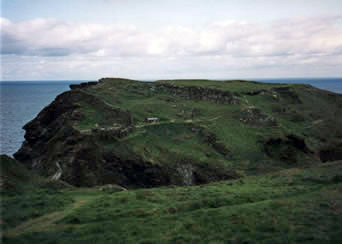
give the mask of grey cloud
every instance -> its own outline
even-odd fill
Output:
[[[153,31],[143,31],[132,25],[121,25],[75,24],[42,19],[13,23],[8,20],[0,18],[2,30],[1,36],[2,46],[1,52],[3,57],[13,57],[3,59],[4,68],[13,73],[18,67],[17,63],[23,62],[20,66],[27,68],[23,73],[38,69],[37,74],[41,72],[56,72],[57,68],[68,74],[76,72],[88,75],[92,72],[101,76],[105,74],[110,75],[115,71],[115,75],[128,76],[124,74],[156,74],[160,76],[166,72],[173,72],[185,76],[196,72],[222,74],[226,72],[233,74],[238,74],[242,72],[265,72],[290,72],[289,67],[297,66],[296,70],[319,72],[318,67],[322,67],[322,73],[342,64],[342,16],[320,17],[277,21],[269,25],[253,24],[236,21],[227,21],[204,26],[200,29],[195,30],[185,26],[169,26]],[[25,56],[30,58],[31,66],[22,60]]]
[[[25,53],[27,49],[25,41],[19,40],[18,40],[13,36],[6,34],[8,33],[3,32],[1,36],[1,54],[16,54],[21,55],[25,54]]]
[[[310,55],[314,53],[339,53],[342,46],[342,29],[341,16],[276,21],[271,25],[258,25],[235,21],[229,21],[211,24],[196,31],[186,27],[166,27],[161,30],[153,32],[144,32],[131,25],[90,25],[74,24],[42,19],[28,21],[17,23],[12,23],[8,20],[4,21],[2,40],[3,44],[2,54],[49,56],[64,56],[77,54],[111,56],[160,56],[164,57],[175,56],[203,56],[230,55],[235,57],[280,56],[288,56],[296,53]]]
[[[37,54],[38,52],[40,56],[67,56],[72,53],[72,50],[71,50],[67,48],[44,48],[37,51]]]

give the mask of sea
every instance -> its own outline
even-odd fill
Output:
[[[81,80],[66,81],[0,81],[0,88],[0,154],[5,154],[12,156],[21,146],[24,140],[25,131],[22,129],[24,125],[36,117],[41,110],[52,102],[56,96],[69,89],[69,84],[76,84],[82,82]],[[246,79],[250,80],[274,83],[294,83],[309,84],[322,89],[342,94],[342,78],[300,78],[264,79],[256,78],[254,79]]]
[[[80,83],[76,81],[0,81],[0,92],[1,96],[0,101],[0,154],[5,154],[12,156],[21,146],[24,140],[24,136],[25,132],[22,128],[25,124],[34,119],[43,108],[51,103],[55,98],[58,95],[65,91],[69,90],[69,85],[73,83]]]

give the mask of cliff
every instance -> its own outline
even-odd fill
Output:
[[[293,167],[303,167],[329,161],[342,159],[342,95],[318,89],[308,85],[270,84],[244,81],[171,80],[151,82],[145,82],[123,79],[104,78],[97,82],[89,82],[71,86],[71,90],[60,95],[25,126],[25,141],[20,150],[14,155],[16,159],[43,176],[52,177],[58,175],[60,179],[76,186],[90,186],[108,184],[116,184],[126,187],[150,187],[164,185],[192,185],[221,180],[238,178],[244,175],[257,174]],[[147,118],[157,118],[149,123]]]

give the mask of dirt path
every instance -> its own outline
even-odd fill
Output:
[[[198,123],[199,122],[204,122],[213,121],[218,119],[222,117],[223,116],[218,116],[210,119],[204,120],[199,119],[197,120],[188,119],[190,120],[181,120],[177,121],[173,119],[173,120],[162,122],[148,124],[138,125],[137,124],[136,128],[140,128],[152,126],[157,125],[174,124],[194,123],[194,122]]]
[[[214,121],[222,117],[223,116],[218,116],[210,119],[202,120],[201,119],[195,120],[190,119],[188,120],[178,120],[173,119],[169,121],[157,122],[156,123],[144,124],[135,125],[136,128],[140,128],[149,127],[157,125],[175,124],[182,124],[186,123],[187,124],[197,122],[195,123],[205,122],[209,122]],[[91,133],[91,129],[84,129],[80,130],[79,128],[80,133],[87,134]],[[113,129],[113,127],[106,127],[106,129]]]
[[[70,206],[65,209],[65,210],[53,212],[42,216],[37,218],[31,219],[22,223],[15,227],[7,230],[4,234],[5,235],[10,237],[11,236],[17,236],[25,233],[34,232],[42,232],[47,231],[53,228],[56,228],[57,224],[54,224],[69,214],[76,209],[87,203],[91,199],[76,199],[76,201]]]

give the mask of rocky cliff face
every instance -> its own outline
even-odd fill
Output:
[[[44,176],[51,176],[58,172],[63,172],[60,177],[64,180],[76,186],[102,184],[103,168],[102,149],[97,142],[97,133],[85,133],[75,127],[76,123],[83,119],[85,116],[79,109],[81,106],[80,102],[87,104],[91,104],[104,110],[109,121],[113,121],[126,127],[132,126],[131,115],[127,112],[113,108],[107,105],[100,100],[79,90],[64,92],[56,98],[55,101],[41,111],[36,118],[24,126],[26,132],[25,137],[25,141],[20,150],[13,155],[17,160],[27,165],[28,167],[37,171]]]
[[[116,184],[126,187],[150,187],[164,185],[192,185],[227,179],[237,178],[244,174],[259,173],[276,169],[310,164],[331,159],[341,159],[342,131],[339,126],[342,122],[341,114],[342,100],[340,95],[324,92],[308,86],[291,87],[278,85],[250,83],[250,87],[240,81],[235,83],[223,82],[214,83],[220,88],[205,87],[212,81],[203,82],[200,87],[190,83],[165,82],[147,83],[121,79],[102,79],[97,83],[92,82],[71,86],[72,90],[59,95],[52,103],[41,111],[36,118],[23,127],[26,131],[25,141],[19,151],[14,155],[16,159],[42,175],[63,180],[75,186],[89,186],[109,184]],[[158,122],[152,123],[146,122],[148,117],[156,117]],[[327,138],[332,127],[335,133]]]
[[[45,176],[53,178],[58,174],[59,178],[75,186],[90,186],[114,183],[127,187],[149,187],[161,185],[189,185],[239,177],[237,173],[232,170],[219,171],[214,168],[202,169],[186,162],[176,165],[154,165],[144,160],[141,156],[131,153],[128,158],[122,158],[103,147],[102,140],[110,140],[117,141],[122,138],[126,137],[136,129],[134,122],[130,113],[110,106],[96,97],[86,93],[81,89],[89,87],[89,85],[72,86],[72,91],[66,92],[58,96],[55,101],[41,111],[36,118],[24,126],[26,132],[25,141],[19,151],[14,155],[17,160],[25,164],[28,168],[33,169]],[[79,110],[85,104],[90,104],[105,110],[106,124],[101,124],[90,130],[80,130],[76,125],[87,116]],[[110,127],[109,124],[115,124],[117,127]]]
[[[205,88],[193,86],[179,86],[167,84],[157,84],[156,87],[157,91],[166,92],[192,100],[201,100],[215,103],[220,104],[240,104],[240,98],[239,100],[240,95],[238,93],[234,93],[227,91],[223,91],[216,89]]]

